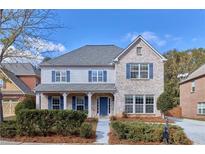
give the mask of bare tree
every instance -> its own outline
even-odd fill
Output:
[[[5,10],[1,9],[0,12],[0,67],[2,66],[1,64],[3,60],[8,58],[13,59],[20,58],[24,58],[34,60],[32,59],[37,59],[41,53],[40,52],[39,47],[40,45],[39,40],[47,40],[48,36],[56,30],[56,29],[61,27],[59,23],[57,23],[55,16],[56,16],[55,12],[51,10]],[[0,124],[3,120],[2,97],[1,89],[0,92]],[[39,45],[35,45],[39,43]]]

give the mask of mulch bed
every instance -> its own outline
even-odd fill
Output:
[[[77,136],[65,136],[53,135],[51,136],[45,136],[47,137],[41,136],[30,137],[26,136],[17,136],[13,138],[7,139],[9,138],[1,138],[4,140],[9,141],[20,142],[24,142],[41,143],[69,143],[74,144],[78,143],[83,144],[90,144],[94,142],[95,142],[96,138],[94,135],[93,137],[88,139]]]
[[[153,122],[160,123],[165,123],[165,120],[160,117],[128,117],[126,118],[118,118],[115,120],[124,121],[133,121],[148,122],[152,122],[155,123]],[[174,121],[172,120],[168,120],[169,123],[174,123]]]
[[[116,144],[131,145],[159,145],[164,143],[154,142],[135,142],[128,140],[123,139],[119,139],[112,131],[112,129],[109,134],[109,144],[113,145]]]

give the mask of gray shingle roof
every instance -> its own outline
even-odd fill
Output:
[[[95,92],[99,91],[100,92],[106,91],[110,92],[114,92],[116,90],[115,85],[116,84],[39,84],[35,89],[36,92],[63,92],[65,91],[70,92],[68,91],[73,92],[83,91],[90,92],[95,91]]]
[[[41,66],[54,66],[52,65],[59,66],[85,66],[89,65],[90,66],[111,65],[115,57],[116,57],[121,53],[123,49],[117,46],[113,45],[86,45],[84,46],[79,48],[65,54],[56,58],[50,60],[42,63]]]
[[[16,76],[15,74],[3,68],[2,67],[2,71],[7,75],[9,79],[15,83],[23,92],[23,93],[33,95],[34,94],[27,85],[23,84],[25,83],[17,77]]]
[[[18,76],[21,75],[37,75],[39,76],[38,70],[31,64],[29,63],[2,63],[2,67],[13,73]]]
[[[184,80],[180,83],[183,83],[196,78],[201,76],[205,75],[205,64],[203,64],[203,65],[189,75],[187,79]]]

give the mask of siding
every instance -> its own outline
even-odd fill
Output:
[[[44,84],[50,84],[52,83],[51,78],[51,71],[54,70],[70,70],[70,83],[89,83],[88,80],[88,70],[107,70],[107,82],[105,83],[114,83],[115,81],[115,74],[114,67],[71,67],[73,68],[60,67],[52,68],[48,67],[45,67],[41,68],[41,83]]]

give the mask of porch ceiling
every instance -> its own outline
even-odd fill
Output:
[[[114,92],[116,91],[115,84],[107,84],[101,83],[103,84],[42,84],[38,85],[35,89],[36,92]]]

